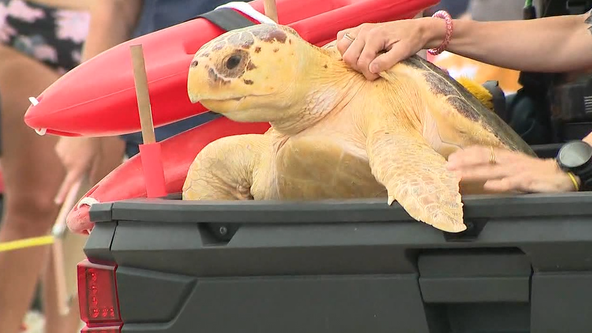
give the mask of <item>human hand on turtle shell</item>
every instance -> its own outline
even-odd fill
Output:
[[[561,170],[555,160],[535,158],[522,153],[508,150],[479,146],[474,146],[452,153],[448,158],[447,169],[458,173],[462,180],[473,181],[485,181],[484,188],[489,191],[498,192],[516,191],[523,192],[567,192],[575,190],[574,183],[567,173]]]
[[[362,73],[368,80],[374,80],[379,77],[378,73],[387,69],[423,49],[436,46],[442,41],[434,40],[434,33],[427,33],[436,29],[445,30],[445,20],[428,18],[402,20],[382,23],[365,23],[353,28],[343,30],[337,33],[337,48],[342,55],[344,62],[354,69]],[[433,25],[442,25],[437,28]]]

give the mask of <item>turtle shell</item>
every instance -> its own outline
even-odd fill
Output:
[[[400,63],[403,64],[421,72],[429,87],[431,93],[446,96],[448,102],[459,114],[481,126],[494,135],[509,149],[526,153],[532,156],[536,156],[534,152],[528,144],[505,122],[496,114],[483,105],[478,99],[456,80],[443,70],[432,63],[416,55],[413,55]]]

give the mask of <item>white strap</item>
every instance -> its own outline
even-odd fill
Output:
[[[234,9],[241,12],[246,15],[261,23],[272,24],[278,24],[268,17],[254,9],[252,6],[245,2],[229,2],[229,3],[219,6],[215,9],[224,8],[229,8]]]
[[[94,204],[96,204],[100,203],[99,201],[94,198],[90,197],[85,197],[81,199],[77,206],[77,208],[79,208],[85,205],[90,207],[91,206]]]

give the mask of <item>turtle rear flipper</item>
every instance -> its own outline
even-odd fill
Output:
[[[199,153],[191,165],[183,187],[183,200],[246,200],[253,199],[251,192],[251,187],[253,183],[253,174],[263,151],[269,144],[269,139],[265,135],[257,134],[248,134],[225,137],[212,142]]]

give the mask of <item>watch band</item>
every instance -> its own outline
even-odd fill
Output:
[[[579,177],[580,179],[580,190],[583,191],[588,191],[592,189],[592,163],[588,162],[583,168],[574,170],[570,170],[574,175]]]

